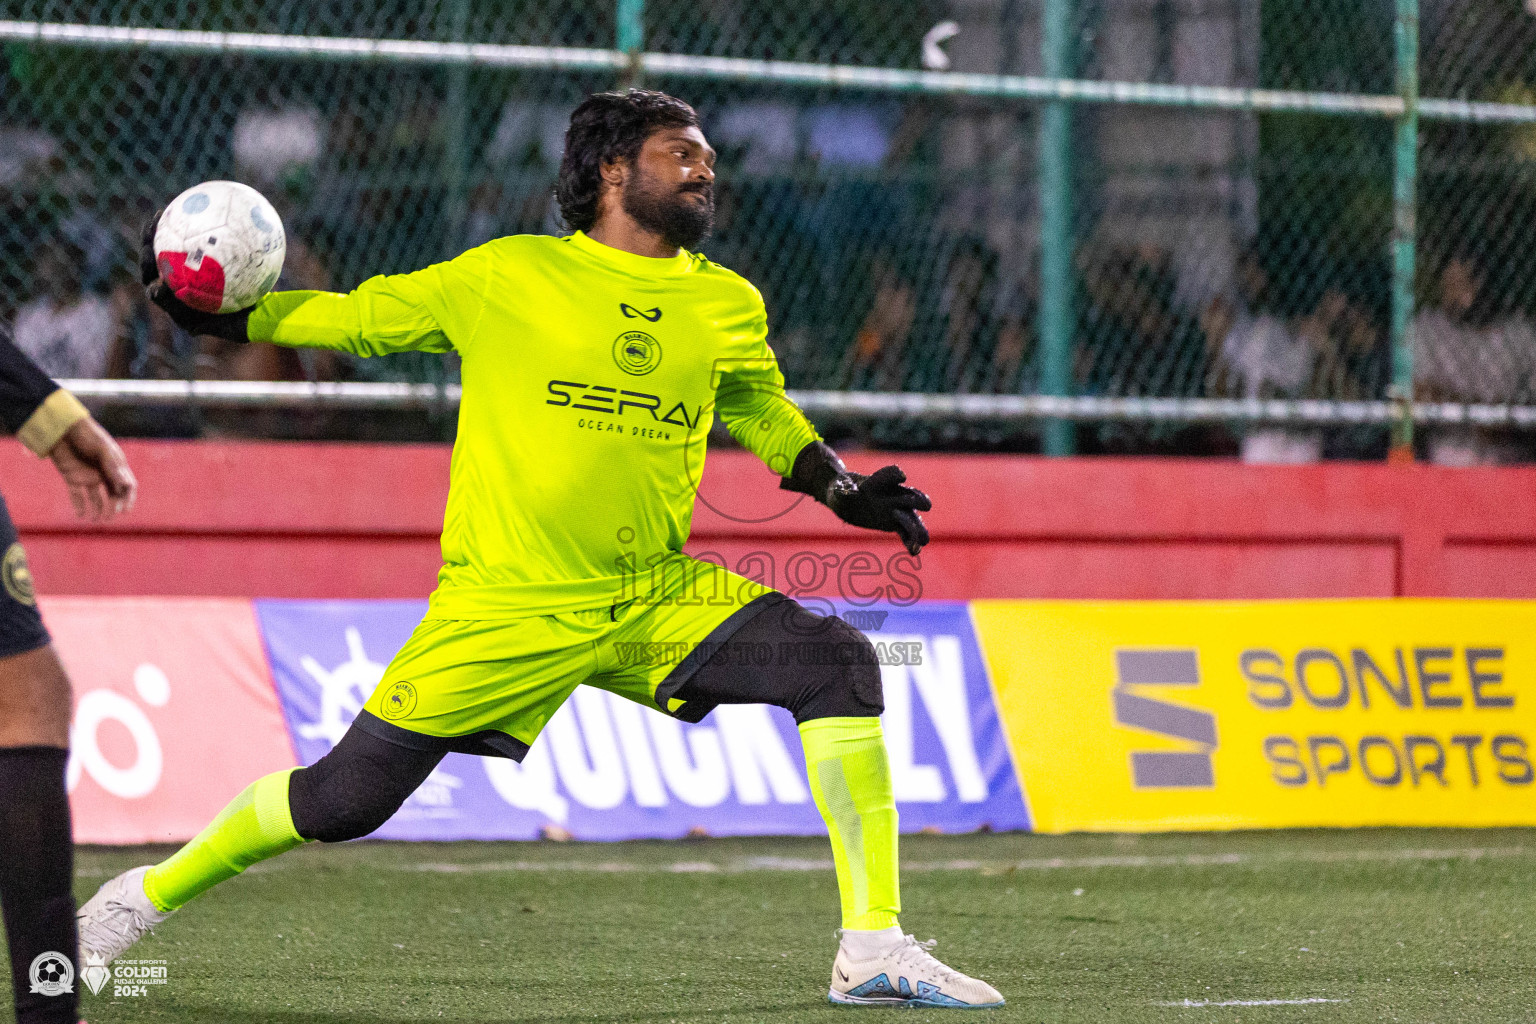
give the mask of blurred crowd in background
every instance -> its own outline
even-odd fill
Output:
[[[311,67],[272,60],[117,54],[80,80],[82,51],[11,51],[0,94],[0,313],[21,345],[56,377],[267,380],[456,380],[453,358],[408,355],[373,361],[186,337],[146,304],[136,275],[139,233],[160,203],[200,179],[228,176],[262,189],[285,217],[289,255],[280,288],[349,288],[373,272],[405,272],[514,231],[564,233],[550,195],[569,111],[584,93],[615,83],[581,78],[365,65]],[[1110,396],[1384,399],[1391,379],[1389,263],[1391,127],[1387,121],[1101,106],[1075,111],[1073,393]],[[1034,166],[1038,110],[989,101],[655,82],[696,103],[720,158],[717,228],[705,254],[751,279],[766,295],[773,344],[791,388],[1015,394],[1039,391],[1038,194]],[[1536,128],[1427,126],[1422,140],[1414,391],[1421,400],[1536,405]],[[1357,0],[1099,0],[1081,4],[1080,77],[1391,93],[1391,4]],[[948,17],[960,28],[945,50],[953,69],[1038,73],[1038,6],[1017,0],[919,1],[890,12],[860,0],[833,0],[857,61],[911,66],[925,28]],[[1425,93],[1536,103],[1536,18],[1515,0],[1423,0]],[[1107,422],[1078,425],[1075,447],[1083,453],[1216,455],[1273,463],[1385,456],[1385,429],[1151,425]],[[451,436],[452,424],[427,415],[114,409],[115,427],[130,434],[396,438]],[[829,436],[887,447],[1038,451],[1039,425],[883,423],[828,427]],[[1420,455],[1446,465],[1498,464],[1536,459],[1536,436],[1471,428],[1424,430]],[[736,2],[711,0],[692,15],[722,33]],[[189,104],[184,82],[202,82],[203,105]]]

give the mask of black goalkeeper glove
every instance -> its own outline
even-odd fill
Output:
[[[931,538],[918,512],[931,511],[931,501],[922,491],[904,485],[905,475],[896,465],[888,465],[867,476],[850,472],[831,448],[822,442],[813,442],[801,450],[796,459],[791,475],[781,479],[780,488],[807,494],[828,507],[844,522],[860,527],[897,533],[910,554],[916,556]]]
[[[250,309],[224,314],[208,313],[195,309],[181,301],[161,278],[154,251],[154,240],[159,218],[157,213],[145,226],[142,237],[140,260],[141,279],[149,299],[167,313],[175,324],[192,335],[207,335],[242,343],[249,341],[247,330]]]

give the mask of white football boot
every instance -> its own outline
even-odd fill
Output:
[[[899,943],[869,959],[855,961],[841,945],[835,961],[828,997],[830,1002],[851,1005],[896,1006],[942,1008],[991,1008],[1003,1006],[1005,1001],[998,991],[986,983],[949,968],[931,954],[937,940],[919,941],[911,934],[902,937]]]
[[[94,958],[103,965],[109,964],[152,929],[169,917],[171,912],[157,909],[144,891],[144,875],[150,868],[146,865],[129,870],[108,881],[77,913],[81,961]]]

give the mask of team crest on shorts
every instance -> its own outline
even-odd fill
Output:
[[[34,586],[23,547],[20,543],[12,543],[0,560],[0,580],[9,596],[18,602],[32,607],[36,602]]]
[[[413,685],[406,681],[399,681],[390,686],[384,695],[381,704],[381,713],[385,719],[396,720],[407,717],[414,709],[417,703],[417,693]]]
[[[618,336],[614,343],[612,355],[619,368],[629,374],[637,376],[648,374],[658,367],[662,357],[662,350],[659,341],[649,334],[641,331],[629,331]]]

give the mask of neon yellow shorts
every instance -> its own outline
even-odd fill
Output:
[[[690,559],[693,575],[653,597],[644,596],[601,608],[497,620],[428,620],[421,622],[388,667],[354,724],[368,732],[409,747],[522,758],[547,722],[579,684],[593,685],[688,721],[696,721],[711,709],[684,703],[673,695],[744,624],[769,605],[788,599],[771,589],[715,565]]]

